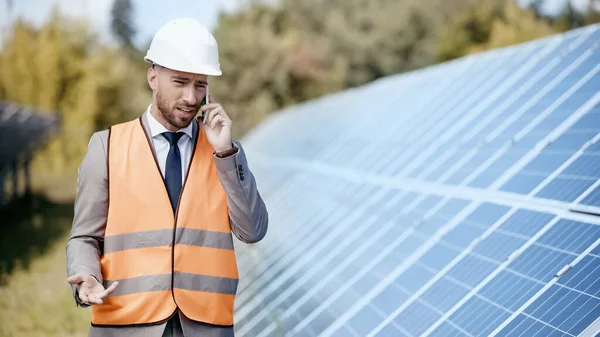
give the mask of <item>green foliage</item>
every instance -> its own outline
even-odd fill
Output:
[[[549,18],[549,20],[553,26],[555,30],[559,32],[564,32],[576,28],[587,25],[594,24],[600,22],[600,13],[597,8],[593,6],[584,12],[580,12],[574,9],[570,2],[568,2],[563,11],[561,15],[556,18]]]
[[[61,121],[61,133],[34,157],[32,174],[35,182],[64,183],[64,175],[76,178],[76,169],[87,149],[87,145],[92,132],[131,117],[140,112],[149,97],[144,90],[145,78],[139,65],[133,63],[123,52],[99,44],[94,36],[88,31],[86,23],[71,20],[54,11],[48,21],[39,30],[19,19],[12,28],[12,35],[4,42],[0,54],[0,98],[22,104],[35,106],[45,110],[59,112]],[[44,188],[51,189],[57,186],[45,184]]]
[[[488,0],[475,2],[464,11],[455,17],[441,35],[438,48],[439,61],[445,61],[481,51],[499,48],[536,39],[594,23],[600,22],[600,13],[591,9],[584,13],[577,12],[568,1],[561,15],[554,17],[547,17],[542,15],[541,9],[545,0],[536,0],[532,2],[530,8],[519,7],[514,0],[507,1],[503,0]]]
[[[533,11],[519,7],[514,1],[496,0],[491,0],[476,3],[456,17],[441,37],[438,50],[439,60],[446,61],[469,54],[508,46],[554,34],[555,32],[545,20],[537,17]]]
[[[435,63],[435,48],[439,29],[467,0],[452,1],[432,0],[427,1],[353,0],[308,0],[304,1],[282,0],[278,6],[271,6],[255,2],[237,12],[222,15],[215,33],[219,44],[223,76],[211,80],[211,91],[226,108],[234,120],[236,136],[245,133],[271,112],[299,102],[337,91],[361,85],[381,77],[417,68]]]

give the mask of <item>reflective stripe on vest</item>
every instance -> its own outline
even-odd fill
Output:
[[[172,210],[162,176],[152,150],[151,144],[140,119],[110,127],[108,147],[108,166],[109,208],[101,266],[105,286],[119,280],[117,290],[100,305],[92,305],[92,325],[125,325],[152,324],[167,320],[178,307],[189,319],[217,325],[233,325],[234,300],[238,284],[238,273],[228,213],[226,196],[219,179],[212,154],[214,150],[200,128],[182,193],[175,215]]]

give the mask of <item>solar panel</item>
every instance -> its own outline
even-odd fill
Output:
[[[46,135],[57,127],[58,121],[58,115],[55,113],[38,113],[31,108],[0,100],[0,206],[3,206],[5,197],[5,178],[10,171],[13,170],[13,194],[16,195],[16,190],[14,186],[19,186],[17,181],[18,177],[17,170],[21,164],[30,159],[31,153],[42,141]]]
[[[18,159],[23,154],[30,150],[39,143],[43,136],[57,126],[57,115],[54,113],[38,113],[31,108],[0,100],[0,169]]]
[[[241,281],[236,302],[236,330],[238,335],[261,336],[595,336],[600,330],[600,25],[593,25],[539,40],[474,55],[407,73],[381,79],[372,83],[285,109],[259,126],[243,141],[270,214],[270,230],[265,239],[256,245],[238,247]]]

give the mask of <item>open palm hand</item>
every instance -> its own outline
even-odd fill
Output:
[[[105,299],[117,288],[119,282],[113,282],[107,289],[92,276],[85,274],[77,274],[68,278],[67,282],[71,284],[76,284],[77,286],[79,297],[82,302],[89,304],[102,304]]]

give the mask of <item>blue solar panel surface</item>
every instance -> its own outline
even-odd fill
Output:
[[[236,302],[236,330],[238,335],[261,336],[595,336],[600,330],[600,26],[595,25],[524,44],[470,56],[416,71],[382,79],[370,84],[295,106],[271,117],[243,140],[271,216],[268,237],[256,245],[238,247],[241,281]]]

